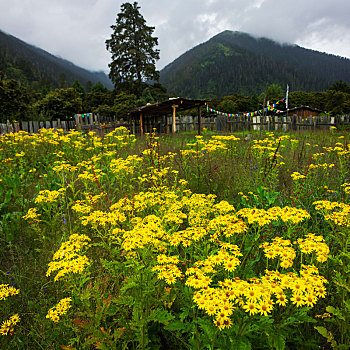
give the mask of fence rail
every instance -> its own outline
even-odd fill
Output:
[[[291,131],[328,129],[333,126],[333,127],[350,129],[350,115],[334,116],[315,116],[303,117],[295,115],[286,117],[274,116],[266,116],[263,120],[261,116],[237,117],[232,117],[208,115],[203,115],[201,121],[202,127],[212,131],[221,132],[249,131],[258,130],[275,131],[279,130],[284,131]],[[73,129],[85,131],[94,130],[97,134],[101,136],[120,126],[124,126],[130,130],[133,134],[140,134],[140,125],[138,121],[127,121],[121,120],[117,121],[112,118],[104,117],[90,113],[88,118],[77,117],[73,120],[35,121],[29,121],[0,123],[0,135],[16,132],[25,131],[31,134],[36,133],[41,129],[46,128],[61,129],[68,131]],[[162,119],[146,118],[143,126],[144,132],[151,132],[154,128],[160,133],[165,133],[172,128],[173,117],[165,115]],[[176,116],[176,131],[189,131],[198,129],[198,117],[188,116]]]

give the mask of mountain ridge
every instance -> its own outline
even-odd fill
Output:
[[[100,81],[103,84],[108,88],[113,88],[113,84],[103,71],[92,72],[76,65],[68,60],[56,56],[34,45],[29,44],[22,40],[0,29],[0,70],[3,70],[8,77],[18,80],[31,87],[36,87],[42,85],[48,86],[52,88],[62,87],[64,77],[69,87],[76,79],[84,86],[89,80],[94,84]]]
[[[160,73],[160,82],[168,88],[169,94],[179,95],[196,98],[214,98],[239,93],[248,94],[261,93],[265,88],[266,84],[290,85],[293,90],[316,91],[326,90],[334,81],[343,80],[350,83],[350,60],[344,57],[329,54],[304,48],[294,44],[278,43],[270,39],[261,37],[254,37],[247,33],[229,31],[227,30],[214,36],[207,41],[196,46],[181,55],[162,69]]]

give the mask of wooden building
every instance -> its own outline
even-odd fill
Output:
[[[169,133],[168,116],[170,113],[172,116],[172,132],[176,134],[176,124],[175,120],[177,112],[195,108],[198,108],[198,133],[201,134],[201,107],[207,103],[207,100],[191,99],[176,97],[165,101],[146,105],[135,109],[128,112],[128,116],[135,129],[135,124],[138,123],[140,127],[140,132],[143,136],[145,128],[145,125],[148,125],[148,129],[157,128],[161,125],[164,129],[166,133]]]
[[[277,114],[278,115],[296,116],[299,117],[315,117],[319,116],[319,114],[323,113],[323,111],[318,109],[312,108],[308,106],[299,106],[301,107],[297,107],[289,109],[288,108],[288,113],[287,115],[287,111],[282,111]]]

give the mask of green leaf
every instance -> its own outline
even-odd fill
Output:
[[[277,332],[277,333],[272,334],[272,343],[275,349],[278,350],[283,350],[285,347],[285,337],[281,332]]]
[[[183,312],[179,315],[181,320],[183,321],[184,319],[188,317],[190,310],[189,308],[185,307],[181,309],[182,311]]]
[[[176,320],[169,323],[170,324],[165,325],[164,329],[170,331],[179,331],[183,332],[185,330],[186,326],[186,324],[179,320]]]
[[[251,344],[249,340],[245,337],[238,337],[234,338],[230,337],[231,345],[230,349],[235,350],[251,350]]]
[[[149,321],[153,321],[161,323],[166,325],[172,320],[175,318],[173,315],[166,310],[165,310],[159,308],[152,310],[152,311],[148,318]]]
[[[329,335],[327,329],[325,327],[319,326],[315,326],[314,329],[318,331],[322,336],[328,340]]]
[[[326,311],[332,314],[337,317],[337,318],[342,320],[345,321],[345,318],[339,309],[332,306],[327,306],[326,309]]]

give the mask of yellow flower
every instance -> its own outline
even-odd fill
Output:
[[[14,334],[14,327],[20,320],[20,318],[18,314],[16,314],[12,316],[7,320],[6,320],[1,324],[0,329],[0,334],[4,336],[9,334],[12,335]]]
[[[72,300],[69,296],[68,298],[61,299],[59,303],[55,306],[49,309],[48,313],[45,317],[56,323],[59,321],[60,317],[61,316],[67,313],[68,309],[72,308],[71,307],[71,304],[70,304]]]
[[[37,213],[37,208],[30,208],[27,213],[26,215],[22,216],[22,218],[23,218],[31,223],[38,222],[40,222],[41,221],[37,218],[41,215]]]
[[[295,303],[297,307],[300,307],[306,305],[306,302],[305,297],[299,294],[295,294],[297,295],[293,295],[291,299],[290,299],[294,305]]]
[[[245,304],[244,304],[243,308],[249,315],[253,315],[259,313],[258,304],[259,303],[250,301]]]
[[[68,241],[63,243],[57,252],[53,255],[53,261],[49,263],[49,267],[46,275],[50,276],[52,272],[58,271],[54,279],[56,281],[64,276],[69,273],[80,273],[90,264],[89,259],[85,256],[80,254],[84,247],[88,245],[90,238],[85,235],[74,234],[70,236]]]
[[[19,294],[20,290],[15,288],[16,287],[10,286],[7,284],[0,284],[0,300],[5,300],[7,297],[12,296]]]

